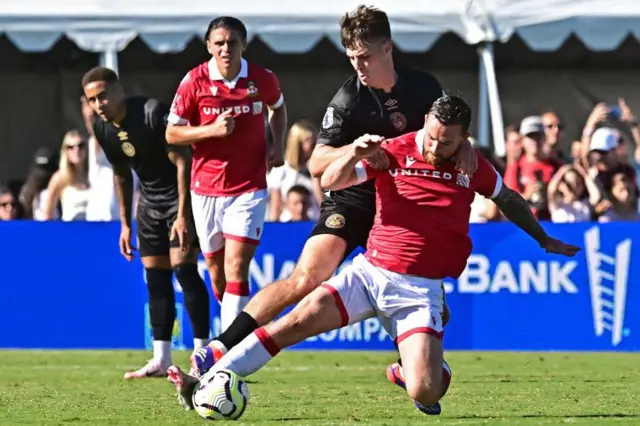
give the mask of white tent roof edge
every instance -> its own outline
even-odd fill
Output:
[[[304,53],[312,48],[325,36],[340,48],[338,21],[345,12],[354,8],[362,0],[325,0],[315,3],[296,0],[275,0],[268,2],[253,0],[236,0],[230,4],[208,4],[199,0],[139,0],[135,2],[128,0],[86,0],[82,2],[71,0],[22,0],[0,5],[0,30],[22,51],[48,51],[61,36],[66,36],[84,50],[99,52],[123,50],[131,40],[139,36],[152,50],[161,53],[181,51],[194,37],[202,37],[210,19],[215,16],[232,15],[244,21],[252,37],[257,35],[273,50],[280,53]],[[381,0],[368,2],[388,12],[395,42],[405,52],[425,52],[445,33],[454,33],[471,45],[487,41],[506,42],[516,33],[532,50],[549,51],[558,49],[569,36],[576,35],[590,50],[614,50],[629,35],[640,40],[640,1],[632,0],[492,0],[414,0],[410,2]]]

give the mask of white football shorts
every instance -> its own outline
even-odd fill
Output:
[[[359,322],[365,319],[377,316],[396,344],[415,333],[426,333],[441,339],[443,334],[442,320],[444,301],[443,281],[396,273],[372,265],[361,253],[354,259],[353,263],[321,286],[332,292],[342,316],[343,326]]]
[[[263,232],[267,201],[267,190],[259,190],[245,193],[237,196],[228,196],[214,197],[201,195],[191,192],[191,200],[194,220],[201,250],[205,257],[210,257],[224,249],[224,240],[229,239],[258,245]]]

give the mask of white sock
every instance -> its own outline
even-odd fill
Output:
[[[227,282],[221,305],[221,332],[224,332],[228,327],[243,310],[249,300],[249,284],[245,282]]]
[[[171,341],[153,341],[153,356],[154,360],[160,361],[164,365],[171,365]]]
[[[206,346],[208,344],[209,340],[207,339],[202,339],[194,338],[194,350],[196,350]]]
[[[263,328],[259,328],[247,337],[239,344],[234,347],[215,364],[215,369],[228,369],[243,377],[245,377],[257,371],[270,361],[279,351],[279,350],[269,335],[265,332]]]
[[[214,347],[214,348],[219,350],[223,355],[227,353],[229,351],[223,343],[218,340],[214,339],[209,344],[209,346]]]

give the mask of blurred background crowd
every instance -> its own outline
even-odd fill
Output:
[[[539,219],[562,223],[590,221],[634,221],[640,219],[639,208],[640,129],[635,114],[621,97],[616,105],[598,103],[586,119],[580,135],[566,135],[562,117],[552,110],[523,118],[520,123],[505,127],[506,156],[499,158],[490,147],[477,147],[502,175],[505,183],[523,195]],[[112,169],[91,133],[90,121],[91,111],[82,100],[80,104],[86,127],[66,132],[58,149],[43,146],[37,150],[24,180],[14,180],[0,188],[0,220],[23,219],[77,221],[110,221],[119,219]],[[316,143],[318,128],[313,121],[303,119],[292,124],[286,140],[285,165],[269,170],[267,178],[269,193],[268,221],[297,221],[316,220],[319,214],[319,206],[325,196],[317,180],[310,176],[307,165]],[[504,220],[494,203],[478,194],[472,208],[471,221],[475,223]]]
[[[278,12],[287,18],[285,26],[269,5],[243,1],[223,9],[189,1],[177,11],[138,22],[136,5],[123,2],[116,11],[109,9],[112,25],[134,30],[125,32],[103,31],[99,4],[94,17],[76,17],[77,4],[68,0],[50,7],[42,0],[31,9],[13,2],[0,12],[0,98],[5,100],[0,126],[0,220],[110,221],[119,219],[110,166],[89,131],[89,111],[81,100],[80,80],[85,71],[99,63],[116,68],[129,95],[143,94],[169,103],[184,72],[209,58],[201,37],[211,14],[230,13],[243,18],[253,34],[244,57],[276,72],[289,110],[290,128],[286,143],[286,165],[268,171],[269,202],[267,221],[316,221],[324,195],[316,180],[310,177],[307,166],[327,104],[352,70],[334,35],[339,16],[357,3],[334,0],[320,6],[297,2],[295,8]],[[569,2],[537,1],[540,16],[533,16],[526,2],[454,0],[426,5],[385,3],[392,21],[395,64],[423,69],[435,75],[447,91],[462,95],[474,108],[472,131],[477,146],[503,176],[505,183],[525,196],[539,219],[561,222],[638,220],[638,172],[640,132],[635,107],[640,109],[640,90],[635,82],[640,63],[640,41],[629,29],[640,15],[640,9],[634,1],[615,2],[589,0],[590,21],[583,20],[581,9]],[[464,23],[471,5],[486,5],[501,37],[477,38]],[[494,122],[495,109],[483,114],[481,106],[487,104],[487,55],[491,56],[502,118]],[[472,208],[472,222],[503,221],[493,202],[478,196]],[[67,14],[95,32],[79,32],[67,27]],[[415,19],[417,9],[425,25],[404,27],[405,15]],[[49,17],[54,31],[46,32],[39,24],[40,15]],[[496,129],[504,127],[504,144],[496,144]],[[167,30],[169,21],[186,28]],[[174,20],[174,14],[185,14],[184,23]]]

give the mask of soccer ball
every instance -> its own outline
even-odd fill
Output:
[[[249,399],[249,394],[247,384],[242,378],[232,371],[224,369],[215,371],[213,369],[201,377],[199,385],[195,388],[192,398],[195,411],[203,418],[209,420],[236,420],[241,417],[244,412]]]

